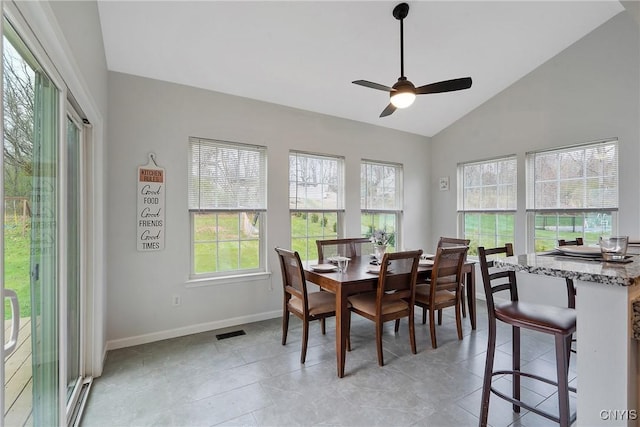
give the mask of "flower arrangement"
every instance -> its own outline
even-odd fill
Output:
[[[385,246],[388,244],[391,237],[391,234],[386,232],[386,230],[374,230],[371,235],[370,240],[374,245]]]

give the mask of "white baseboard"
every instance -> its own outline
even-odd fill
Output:
[[[274,311],[261,313],[216,321],[192,325],[184,327],[125,338],[115,340],[107,341],[106,350],[112,350],[144,344],[162,340],[204,332],[234,326],[270,319],[282,316],[282,310],[276,310]]]

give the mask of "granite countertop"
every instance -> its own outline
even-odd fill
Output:
[[[518,271],[523,271],[535,274],[608,284],[612,285],[629,286],[640,283],[640,255],[631,255],[632,262],[622,263],[615,263],[584,259],[567,256],[558,256],[551,253],[535,253],[495,259],[495,266]]]

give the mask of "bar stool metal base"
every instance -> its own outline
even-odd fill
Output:
[[[519,409],[521,407],[537,414],[557,423],[560,423],[560,418],[557,416],[541,410],[526,403],[518,399],[515,399],[507,395],[492,387],[490,387],[490,391],[499,397],[511,403]],[[519,371],[503,370],[498,371],[494,371],[492,376],[501,375],[506,375],[526,377],[541,381],[557,387],[558,383],[551,380],[550,379],[533,374]],[[577,419],[577,413],[575,412],[569,416],[569,424],[572,424]],[[568,387],[568,391],[575,393],[578,391],[573,387]],[[518,409],[516,412],[520,412]]]

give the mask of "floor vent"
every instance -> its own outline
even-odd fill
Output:
[[[216,335],[217,340],[221,340],[233,337],[244,335],[246,335],[245,331],[243,330],[236,330],[238,331],[234,331],[226,333]]]

